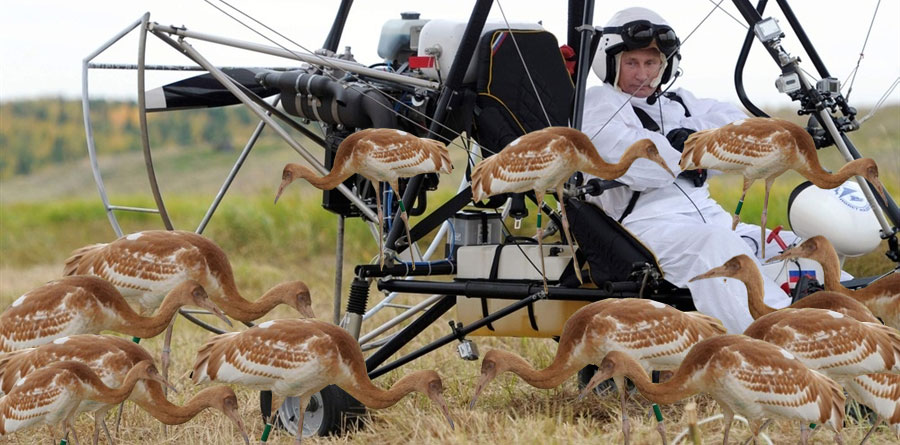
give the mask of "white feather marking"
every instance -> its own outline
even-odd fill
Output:
[[[650,304],[659,309],[665,308],[666,306],[665,304],[657,301],[651,300],[647,300],[651,303]]]
[[[796,357],[789,352],[783,349],[780,349],[781,354],[786,358],[792,360]]]
[[[138,239],[142,236],[143,236],[142,232],[136,232],[138,233],[133,233],[126,236],[126,239],[129,240],[133,241]]]
[[[396,131],[399,135],[403,136],[407,135],[407,132],[400,130],[396,130]]]
[[[745,121],[747,119],[741,119],[732,123],[734,126],[738,126],[742,125]]]
[[[514,146],[518,144],[520,142],[521,138],[521,137],[516,139],[509,144],[509,146]]]
[[[258,325],[258,327],[263,328],[267,328],[273,325],[275,321],[274,320],[270,320],[268,321],[267,321]]]
[[[16,382],[15,386],[20,386],[24,385],[25,382],[27,377],[22,377]]]
[[[20,296],[19,298],[12,303],[11,307],[16,307],[22,304],[27,296],[27,294]]]
[[[53,343],[56,344],[61,345],[65,343],[69,340],[69,337],[67,336],[65,337],[59,338],[54,340]]]
[[[834,318],[839,319],[844,317],[844,315],[840,313],[834,311],[828,310],[828,315],[832,316]]]

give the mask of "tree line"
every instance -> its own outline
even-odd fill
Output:
[[[0,179],[18,175],[27,175],[46,166],[78,160],[88,156],[81,101],[58,98],[15,101],[0,103]],[[202,149],[231,150],[244,144],[259,121],[245,106],[231,106],[219,108],[148,113],[149,140],[153,149]],[[136,102],[118,101],[91,101],[90,110],[95,143],[99,155],[142,150],[139,117]]]

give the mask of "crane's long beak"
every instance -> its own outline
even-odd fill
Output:
[[[217,306],[212,300],[207,299],[201,307],[209,311],[214,315],[225,322],[229,327],[233,327],[232,322],[228,318],[222,309]]]
[[[788,248],[781,253],[766,260],[765,263],[767,264],[785,260],[793,259],[799,257],[795,253],[793,248]]]
[[[447,420],[449,424],[451,429],[455,429],[454,421],[450,415],[448,407],[445,400],[441,394],[437,393],[431,397],[433,401],[439,408],[444,415]]]
[[[724,268],[721,266],[712,269],[705,273],[695,276],[688,281],[691,282],[703,279],[718,277],[725,276]]]
[[[597,372],[588,383],[578,396],[577,399],[579,401],[583,400],[587,395],[591,393],[594,388],[601,383],[611,378],[611,372]]]
[[[174,386],[165,378],[161,375],[156,376],[153,380],[157,381],[162,384],[169,388],[173,393],[177,393],[178,392]]]
[[[292,181],[290,180],[283,180],[280,185],[276,194],[276,196],[274,200],[274,204],[277,204],[277,202],[284,190]]]
[[[245,429],[244,425],[243,420],[240,415],[236,410],[232,410],[225,414],[229,417],[229,418],[237,427],[244,441],[245,445],[250,445],[249,437]]]
[[[887,203],[887,199],[883,184],[877,179],[870,181],[878,193],[881,197],[883,202]]]
[[[315,318],[315,314],[311,306],[301,306],[299,312],[306,318],[313,319]]]
[[[487,385],[493,378],[493,376],[486,374],[482,374],[476,386],[476,388],[469,405],[469,409],[473,409],[481,392],[482,392]]]

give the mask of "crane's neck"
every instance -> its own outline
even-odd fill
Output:
[[[588,364],[573,359],[567,351],[563,351],[561,345],[552,363],[544,369],[537,370],[517,354],[506,352],[503,353],[506,362],[507,370],[517,375],[527,383],[535,387],[543,389],[553,388],[560,385],[569,377]]]
[[[386,408],[395,404],[406,395],[415,390],[416,380],[420,378],[421,370],[405,376],[399,380],[386,391],[374,385],[366,374],[356,375],[353,384],[348,385],[347,392],[369,408],[378,409]]]
[[[826,290],[837,292],[849,296],[853,297],[853,292],[841,284],[840,279],[841,273],[839,260],[836,254],[825,254],[823,253],[816,256],[815,260],[823,267],[824,275],[824,279]]]
[[[149,317],[143,317],[134,312],[128,305],[122,305],[118,312],[121,320],[120,325],[114,330],[130,335],[141,338],[149,338],[160,334],[170,323],[178,309],[184,305],[178,296],[170,293],[165,298],[156,313]]]
[[[304,166],[297,164],[294,168],[293,172],[317,188],[324,190],[330,190],[335,188],[345,180],[351,176],[352,172],[348,171],[344,164],[336,166],[325,176],[320,176],[310,169]]]
[[[620,374],[632,380],[632,381],[644,397],[657,404],[670,404],[691,396],[695,394],[699,391],[687,384],[689,373],[684,371],[680,368],[676,370],[672,378],[665,382],[657,384],[652,382],[643,368],[637,361],[631,359],[624,362],[624,371]]]
[[[215,391],[217,388],[207,388],[199,392],[184,405],[180,406],[173,404],[167,400],[162,389],[162,385],[158,382],[144,382],[146,397],[133,398],[136,403],[158,420],[167,425],[180,425],[194,418],[198,413],[211,406],[205,394]]]
[[[746,288],[748,301],[749,311],[754,320],[765,315],[776,311],[776,309],[765,304],[764,299],[764,284],[762,274],[757,270],[749,270],[745,267],[742,272],[742,276],[735,277],[744,283]]]
[[[844,183],[850,178],[856,175],[860,174],[861,167],[864,167],[868,161],[864,159],[858,159],[849,162],[840,168],[837,172],[833,174],[825,170],[818,161],[808,163],[804,176],[812,182],[816,186],[823,189],[833,189]]]
[[[265,315],[278,305],[284,302],[281,296],[271,289],[257,300],[252,302],[244,298],[238,291],[234,283],[225,286],[224,299],[221,299],[211,296],[214,302],[230,317],[243,322],[250,322],[258,319]]]
[[[583,171],[604,179],[614,179],[620,177],[625,174],[630,166],[638,158],[632,150],[626,151],[618,163],[612,164],[607,162],[593,149],[590,156],[591,161],[591,165]]]
[[[95,376],[96,380],[91,383],[97,394],[92,395],[91,400],[102,403],[109,404],[117,404],[128,398],[140,377],[141,368],[137,367],[133,367],[127,374],[122,384],[116,388],[111,388],[105,385],[99,378]]]

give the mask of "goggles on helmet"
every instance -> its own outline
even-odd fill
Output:
[[[664,25],[657,25],[645,20],[638,20],[626,23],[621,26],[602,28],[603,33],[610,33],[620,35],[627,50],[634,50],[648,47],[654,39],[658,48],[661,52],[667,56],[671,55],[678,47],[679,41],[674,31],[671,27]]]

